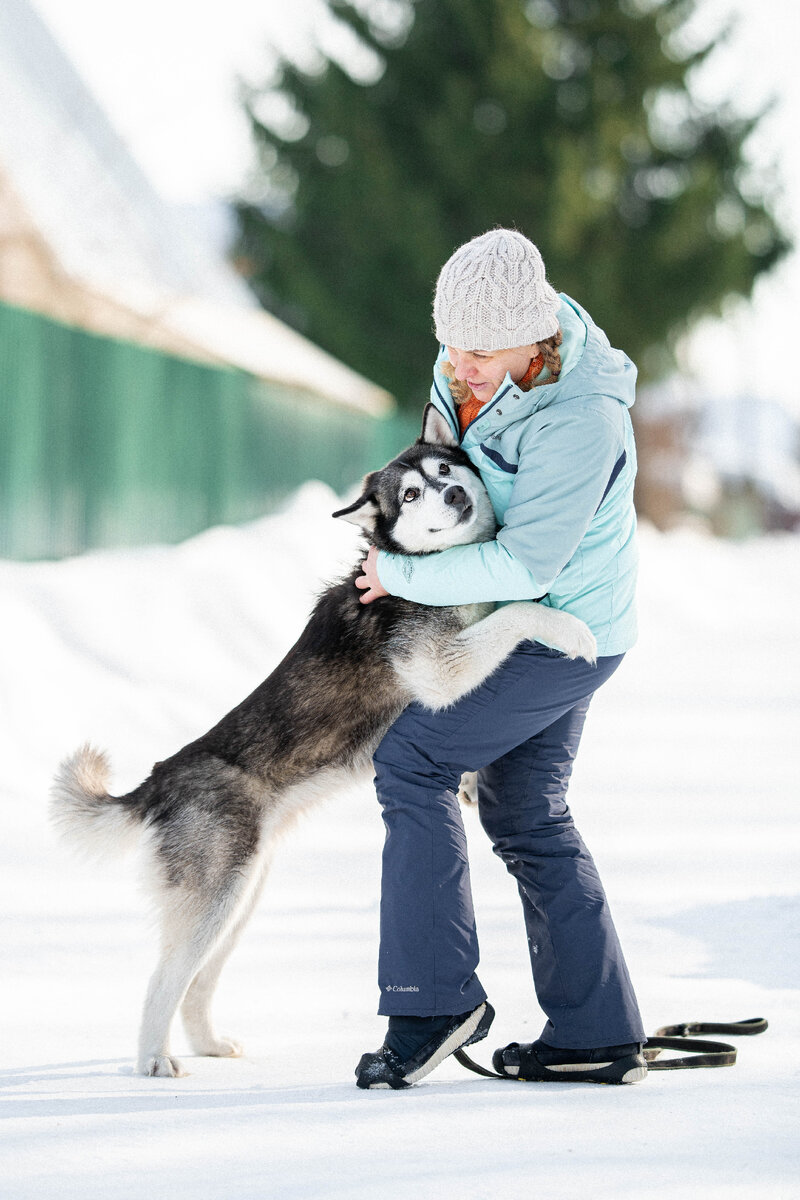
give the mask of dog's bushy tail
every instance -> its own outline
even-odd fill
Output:
[[[131,849],[138,842],[142,827],[140,809],[126,797],[113,797],[108,791],[110,767],[106,754],[86,744],[61,763],[51,789],[50,816],[53,824],[66,841],[93,857],[104,857]]]

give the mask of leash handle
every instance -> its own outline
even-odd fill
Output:
[[[729,1035],[750,1036],[764,1032],[768,1027],[768,1022],[762,1018],[752,1018],[736,1022],[726,1023],[700,1022],[686,1023],[661,1027],[656,1032],[655,1037],[685,1037],[696,1034],[705,1033],[724,1033]]]
[[[727,1043],[694,1038],[687,1035],[698,1033],[722,1033],[730,1035],[747,1036],[763,1033],[768,1027],[768,1021],[762,1018],[752,1018],[741,1021],[724,1023],[706,1022],[692,1022],[660,1027],[652,1038],[648,1038],[644,1051],[648,1071],[731,1066],[736,1063],[737,1051],[735,1047]],[[515,1081],[515,1077],[498,1073],[475,1062],[461,1047],[452,1056],[465,1068],[482,1077]],[[688,1051],[689,1055],[657,1061],[662,1049]]]
[[[643,1052],[649,1071],[684,1069],[690,1068],[731,1066],[735,1064],[737,1056],[737,1049],[728,1043],[682,1037],[656,1037],[648,1038]],[[690,1051],[688,1056],[658,1060],[658,1056],[663,1049],[685,1051]]]
[[[698,1033],[720,1033],[738,1036],[750,1036],[764,1032],[768,1027],[768,1022],[762,1018],[753,1018],[735,1022],[724,1023],[714,1022],[693,1022],[661,1027],[652,1038],[648,1038],[644,1053],[649,1070],[670,1070],[703,1067],[712,1068],[735,1065],[738,1050],[728,1043],[703,1040],[688,1036]],[[677,1057],[656,1061],[662,1049],[689,1051],[689,1057]]]

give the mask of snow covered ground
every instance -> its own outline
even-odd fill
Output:
[[[369,787],[332,799],[287,836],[256,916],[226,971],[216,1000],[221,1026],[245,1042],[246,1057],[236,1060],[185,1059],[190,1075],[182,1080],[142,1079],[131,1073],[139,1007],[154,958],[153,934],[131,861],[88,867],[55,843],[45,820],[47,784],[59,759],[87,737],[110,750],[119,792],[139,782],[152,763],[202,731],[265,675],[301,629],[314,590],[353,555],[355,530],[330,520],[335,497],[320,485],[308,485],[285,513],[242,528],[212,530],[181,546],[95,554],[56,564],[0,564],[0,731],[0,902],[2,914],[0,1193],[12,1200],[152,1198],[452,1197],[469,1200],[594,1197],[734,1198],[799,1196],[800,931],[798,921],[800,750],[800,545],[789,536],[731,545],[688,534],[642,533],[641,644],[594,703],[571,788],[572,808],[602,870],[649,1028],[680,1020],[768,1017],[768,1034],[739,1041],[739,1062],[732,1070],[661,1073],[634,1087],[514,1085],[469,1076],[451,1060],[407,1093],[359,1092],[352,1081],[355,1061],[380,1043],[375,974],[381,821]],[[541,1018],[533,999],[515,888],[467,812],[485,984],[499,1014],[489,1040],[476,1051],[537,1034]]]

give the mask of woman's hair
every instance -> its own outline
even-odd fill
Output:
[[[544,386],[557,382],[562,369],[562,362],[558,347],[563,343],[563,335],[560,327],[552,337],[538,341],[539,349],[549,373],[547,379],[535,378],[529,385],[523,385],[523,390]],[[471,397],[471,392],[466,382],[455,380],[452,364],[447,360],[440,363],[440,368],[448,382],[448,386],[455,403],[459,404]]]
[[[454,376],[454,368],[448,359],[440,363],[440,368],[448,383],[448,387],[454,402],[458,405],[470,398],[471,392],[466,382],[456,380]]]
[[[538,379],[533,381],[532,387],[544,386],[557,382],[562,369],[561,357],[558,348],[563,343],[563,336],[560,326],[554,335],[546,339],[541,340],[538,344],[544,359],[544,365],[548,368],[549,376],[546,380]]]

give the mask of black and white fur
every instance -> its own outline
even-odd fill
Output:
[[[298,813],[332,792],[357,770],[370,768],[372,752],[389,726],[412,699],[434,710],[451,704],[480,684],[523,639],[541,639],[573,657],[594,658],[594,639],[584,624],[568,614],[531,602],[515,602],[492,612],[490,605],[431,608],[390,596],[364,606],[354,585],[358,568],[323,593],[298,641],[264,682],[208,732],[153,768],[148,778],[128,795],[113,798],[108,791],[109,766],[104,755],[87,745],[62,764],[53,788],[52,817],[67,837],[103,855],[130,840],[144,838],[151,889],[161,917],[161,954],[147,992],[140,1034],[138,1070],[145,1075],[172,1077],[185,1073],[169,1048],[170,1029],[178,1007],[195,1054],[228,1057],[242,1052],[237,1042],[216,1033],[209,1010],[219,974],[258,898],[279,833]],[[443,418],[429,405],[419,441],[386,467],[367,476],[359,500],[333,515],[357,523],[377,547],[415,555],[494,537],[495,517],[479,476],[457,444]]]

